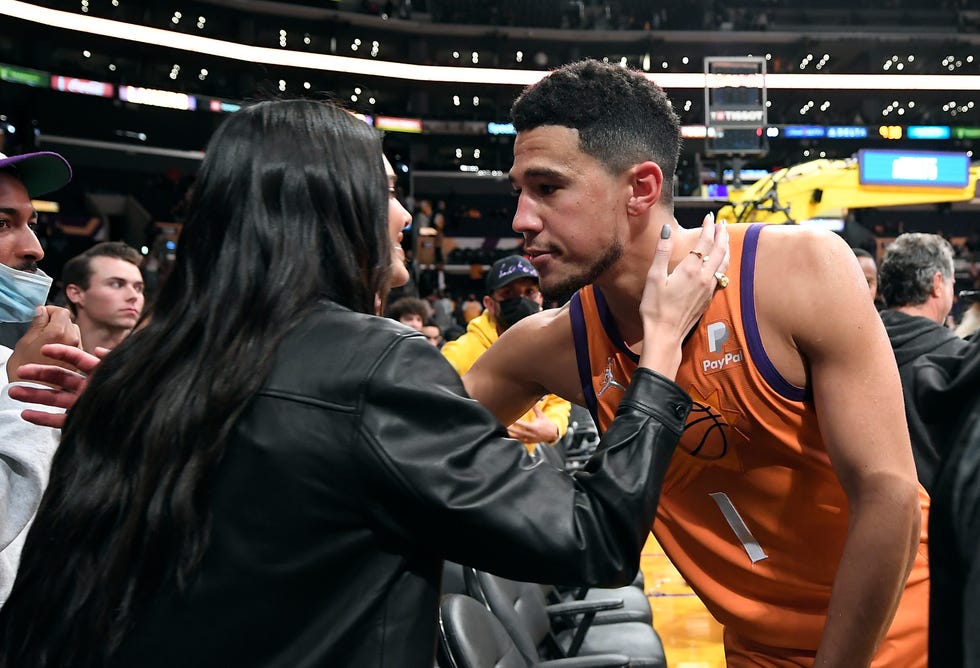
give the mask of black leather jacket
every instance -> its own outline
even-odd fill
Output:
[[[934,668],[980,668],[980,340],[972,339],[972,343],[955,355],[938,355],[925,357],[916,364],[915,373],[917,408],[932,430],[933,439],[940,453],[941,461],[935,480],[928,526],[930,571],[929,667]]]
[[[210,543],[199,572],[182,595],[173,586],[156,596],[123,645],[116,664],[126,666],[432,667],[442,559],[468,564],[515,579],[560,583],[626,584],[635,576],[641,550],[653,520],[661,482],[690,407],[689,397],[672,382],[645,369],[636,373],[615,421],[585,473],[570,475],[527,459],[524,448],[479,403],[467,397],[457,373],[423,337],[394,321],[358,314],[327,303],[297,326],[282,344],[271,376],[243,414],[211,489],[213,516]]]

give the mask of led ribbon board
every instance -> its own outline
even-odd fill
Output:
[[[941,152],[886,150],[865,149],[858,152],[859,180],[860,185],[937,187],[962,188],[968,186],[970,162],[968,154],[964,152]]]

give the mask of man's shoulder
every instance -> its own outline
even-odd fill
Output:
[[[942,327],[939,324],[923,316],[909,314],[894,308],[886,308],[879,312],[882,321],[890,333],[897,328],[901,328],[913,326],[917,329],[922,330],[934,330]]]
[[[467,323],[467,334],[480,334],[493,340],[497,339],[496,330],[496,326],[490,315],[489,310],[485,310]]]
[[[487,351],[497,338],[496,331],[485,326],[481,327],[477,321],[484,316],[472,319],[467,327],[467,331],[456,339],[445,343],[440,350],[443,355],[460,375],[465,374],[476,360]]]
[[[763,227],[754,259],[756,276],[761,280],[756,282],[756,288],[768,286],[781,293],[789,293],[795,297],[808,295],[836,299],[850,296],[833,291],[834,284],[842,280],[853,282],[858,276],[863,287],[863,295],[867,293],[866,283],[852,250],[841,237],[825,230],[770,224]]]
[[[476,346],[474,347],[486,348],[490,346],[497,338],[496,328],[485,312],[474,318],[467,324],[466,331],[457,338],[444,344],[443,349],[447,347],[451,350],[454,348]]]
[[[901,341],[914,336],[919,337],[927,337],[936,342],[958,350],[966,347],[970,344],[964,339],[958,336],[948,327],[926,316],[908,313],[890,307],[880,312],[881,319],[884,324],[890,339]]]
[[[851,255],[847,257],[853,258],[853,252],[843,239],[838,235],[825,229],[786,224],[762,224],[759,237],[764,240],[769,240],[780,249],[786,246],[807,255],[812,254],[805,251],[819,250],[824,251],[832,249],[839,250],[847,250]]]
[[[753,284],[755,320],[766,352],[776,369],[790,382],[799,387],[804,386],[817,366],[825,370],[862,348],[868,353],[867,360],[885,363],[885,355],[894,362],[883,324],[872,303],[865,278],[850,247],[839,237],[831,232],[783,225],[766,225],[760,235],[758,248],[754,258]]]
[[[526,317],[507,330],[478,360],[465,376],[467,388],[471,395],[487,401],[493,401],[492,395],[501,386],[507,387],[506,392],[528,392],[537,398],[544,394],[550,393],[576,401],[582,401],[578,378],[575,351],[567,305],[557,309],[549,309]]]

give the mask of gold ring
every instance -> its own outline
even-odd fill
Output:
[[[711,258],[700,251],[696,250],[692,250],[688,252],[694,255],[700,259],[701,259],[703,263],[707,263],[709,260]]]
[[[715,272],[714,276],[717,282],[719,287],[723,289],[727,287],[729,283],[729,279],[724,273],[720,272]]]

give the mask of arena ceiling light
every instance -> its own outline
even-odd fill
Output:
[[[524,86],[534,83],[548,73],[542,70],[515,70],[492,68],[431,66],[371,60],[253,46],[57,10],[15,0],[0,0],[0,14],[58,28],[241,61],[307,69],[426,82],[468,83]],[[764,77],[765,87],[772,90],[908,90],[980,91],[980,75],[768,74]],[[666,89],[701,89],[731,84],[705,73],[660,73],[649,77]]]

